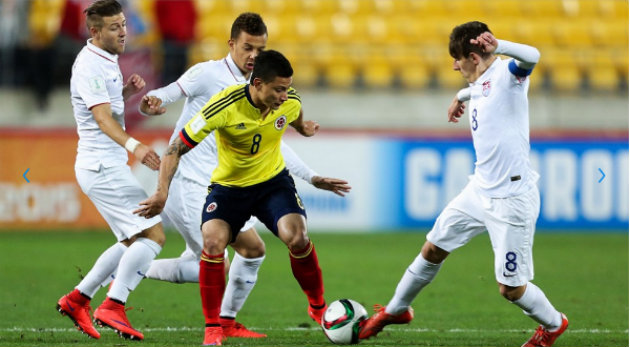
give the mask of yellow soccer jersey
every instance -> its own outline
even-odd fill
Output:
[[[218,164],[212,174],[212,182],[227,186],[238,187],[249,186],[269,180],[283,170],[285,165],[280,148],[281,138],[288,125],[299,117],[301,106],[300,97],[293,88],[289,88],[288,99],[276,110],[271,110],[263,120],[259,109],[255,107],[249,93],[249,84],[242,84],[228,87],[222,91],[214,95],[204,106],[186,125],[180,133],[180,138],[190,147],[194,147],[214,130],[216,139],[218,156]]]

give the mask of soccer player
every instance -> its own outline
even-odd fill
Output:
[[[309,300],[308,314],[319,323],[326,307],[322,276],[314,247],[307,234],[306,221],[306,212],[284,163],[280,150],[281,137],[290,123],[302,136],[312,136],[318,131],[319,125],[312,121],[303,121],[300,98],[295,90],[291,87],[293,70],[288,60],[279,51],[262,51],[255,59],[250,84],[241,84],[228,87],[214,96],[186,125],[167,150],[160,167],[157,192],[141,204],[138,214],[149,218],[160,213],[167,199],[171,179],[175,175],[180,157],[196,146],[211,132],[215,130],[218,153],[218,164],[212,175],[212,183],[209,187],[202,218],[203,250],[200,263],[199,281],[204,315],[206,323],[204,345],[221,345],[223,337],[219,314],[221,302],[225,287],[224,263],[224,251],[227,245],[235,240],[245,222],[254,215],[289,247],[292,272]]]
[[[448,122],[457,122],[464,111],[464,101],[469,100],[469,118],[476,158],[474,174],[464,190],[450,202],[438,217],[420,253],[405,272],[387,306],[381,308],[365,322],[360,332],[361,339],[377,335],[386,325],[409,323],[413,317],[411,303],[423,288],[432,281],[447,256],[475,236],[487,230],[493,247],[495,275],[501,295],[522,309],[524,313],[541,324],[532,338],[523,347],[550,346],[566,330],[568,323],[566,316],[554,308],[540,288],[533,284],[533,263],[532,254],[533,238],[540,207],[540,197],[536,183],[539,177],[529,164],[529,122],[527,94],[529,83],[528,77],[540,57],[538,50],[529,46],[496,39],[485,23],[474,21],[455,27],[450,36],[449,52],[454,59],[453,68],[461,73],[471,86],[458,92],[448,110]],[[497,54],[505,55],[513,59],[500,59]]]
[[[185,97],[186,102],[170,141],[178,137],[179,132],[213,95],[230,85],[246,83],[251,73],[255,57],[266,47],[267,29],[260,15],[253,13],[242,13],[233,22],[228,43],[230,52],[224,59],[196,64],[176,81],[165,87],[148,92],[140,106],[142,112],[148,115],[159,115],[165,112],[164,106]],[[181,159],[178,169],[170,185],[168,198],[162,214],[175,226],[186,242],[186,249],[179,258],[154,259],[145,277],[179,283],[188,282],[198,282],[200,257],[203,246],[200,227],[201,214],[207,193],[207,186],[211,180],[211,173],[217,162],[215,137],[213,133]],[[258,270],[265,256],[265,245],[254,228],[256,221],[254,217],[247,221],[232,246],[236,251],[229,271],[228,282],[221,309],[221,325],[225,337],[245,337],[254,338],[267,336],[248,330],[234,319],[241,308],[256,282]],[[291,148],[282,142],[282,153],[289,171],[319,188],[330,190],[342,196],[349,188],[346,181],[319,176],[296,156]]]
[[[70,84],[72,102],[79,138],[75,170],[78,183],[85,194],[89,197],[112,230],[118,241],[102,253],[92,268],[73,291],[59,299],[57,309],[72,320],[79,330],[94,338],[99,338],[101,334],[93,327],[90,317],[90,301],[102,283],[117,269],[117,275],[107,294],[107,299],[94,311],[94,319],[98,324],[110,327],[126,338],[143,340],[143,334],[132,328],[125,314],[125,303],[131,291],[135,289],[164,244],[165,238],[160,217],[156,216],[148,219],[136,216],[132,212],[147,196],[127,165],[128,157],[126,150],[133,154],[138,161],[155,170],[159,168],[159,156],[150,148],[134,139],[124,131],[124,100],[143,89],[145,82],[139,75],[132,74],[125,84],[118,63],[118,55],[124,52],[126,40],[126,20],[120,4],[114,0],[97,0],[85,10],[87,24],[91,37],[74,62]]]

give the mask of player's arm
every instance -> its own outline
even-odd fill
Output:
[[[142,99],[139,106],[139,109],[142,114],[148,116],[153,116],[160,115],[166,112],[165,106],[187,96],[178,83],[179,82],[173,82],[167,86],[149,91]]]
[[[134,73],[128,78],[127,82],[123,87],[122,96],[125,101],[131,96],[137,93],[142,90],[145,86],[145,82],[143,78],[138,75]]]
[[[283,140],[281,143],[281,151],[287,167],[291,174],[299,177],[317,188],[330,191],[338,195],[343,196],[350,191],[351,187],[349,186],[347,181],[339,179],[320,176],[305,163]]]
[[[136,140],[124,131],[120,124],[112,117],[111,103],[103,103],[90,108],[94,118],[102,132],[104,133],[117,143],[125,148],[135,156],[138,161],[150,168],[154,170],[158,169],[160,165],[160,158],[152,149]]]
[[[302,109],[300,109],[298,118],[289,124],[292,126],[301,134],[306,137],[310,137],[314,135],[318,132],[319,128],[319,124],[313,120],[309,120],[305,121],[303,118],[303,113]]]
[[[182,141],[181,137],[177,137],[169,146],[165,154],[162,159],[158,176],[158,183],[156,192],[146,200],[140,202],[140,208],[132,212],[146,218],[150,218],[161,213],[164,208],[168,195],[169,186],[177,170],[181,156],[188,152],[191,148]]]
[[[497,40],[490,32],[485,32],[477,37],[476,39],[471,39],[471,43],[478,45],[486,52],[506,55],[515,59],[514,61],[510,63],[510,70],[514,75],[523,77],[529,75],[534,67],[540,59],[540,52],[534,47],[528,45],[516,43],[504,40]]]
[[[447,113],[448,121],[455,123],[459,122],[459,118],[463,115],[465,110],[465,106],[464,102],[469,100],[471,96],[471,87],[466,87],[468,88],[461,89],[456,95],[452,101],[448,109]]]

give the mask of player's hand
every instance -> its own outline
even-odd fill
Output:
[[[134,149],[134,155],[136,159],[146,166],[153,170],[158,170],[161,162],[158,154],[149,147],[141,143]]]
[[[142,113],[153,116],[163,114],[167,111],[165,107],[161,107],[162,101],[159,97],[153,96],[144,95],[141,101],[140,105],[140,109]]]
[[[145,86],[146,84],[144,79],[137,74],[133,73],[128,79],[126,84],[124,85],[123,90],[125,95],[132,95],[137,93],[142,90]]]
[[[351,190],[351,186],[349,186],[347,181],[335,178],[323,177],[319,176],[315,176],[311,179],[311,183],[317,188],[330,191],[342,197]]]
[[[448,122],[452,122],[455,123],[459,122],[459,118],[464,114],[465,106],[463,102],[458,100],[457,95],[453,100],[447,111],[448,117]]]
[[[496,38],[489,32],[484,32],[475,39],[471,39],[470,42],[471,44],[479,46],[483,52],[488,53],[493,53],[498,46],[498,42]]]
[[[301,128],[297,129],[303,136],[310,137],[314,135],[318,132],[320,126],[316,121],[310,120],[308,120],[303,122],[303,124]]]
[[[167,194],[162,193],[158,190],[156,193],[145,200],[139,203],[140,207],[132,212],[140,217],[151,218],[160,214],[164,208],[167,198]]]

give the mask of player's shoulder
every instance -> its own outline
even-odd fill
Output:
[[[293,102],[296,102],[301,104],[301,98],[299,94],[295,88],[291,87],[290,87],[287,93],[288,95],[288,99],[287,101],[293,100]]]
[[[197,82],[201,82],[209,80],[214,80],[213,75],[217,74],[220,68],[220,63],[217,61],[211,61],[213,60],[197,63],[192,66],[181,76],[180,81],[191,84]]]

